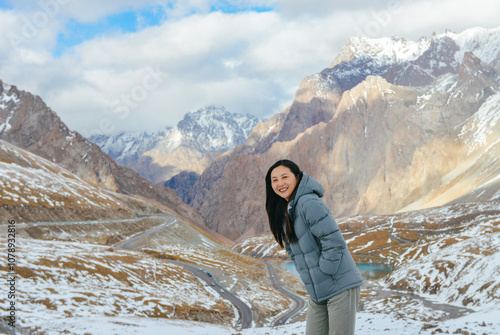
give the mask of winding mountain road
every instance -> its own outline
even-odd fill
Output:
[[[171,225],[177,221],[177,218],[173,216],[165,216],[166,222],[160,225],[148,230],[134,235],[125,240],[114,245],[114,247],[129,250],[134,250],[140,247],[146,237],[154,233]]]
[[[249,306],[241,300],[234,294],[221,285],[218,281],[213,275],[208,273],[208,272],[186,263],[178,261],[174,261],[170,260],[169,262],[185,267],[189,271],[212,287],[213,289],[217,291],[222,298],[230,301],[238,310],[240,314],[239,322],[235,326],[235,328],[250,328],[252,324],[252,312]]]
[[[290,310],[283,314],[274,322],[273,326],[277,326],[285,324],[289,319],[298,313],[306,306],[306,302],[300,297],[290,292],[282,287],[274,269],[273,263],[267,261],[263,261],[266,266],[270,276],[272,284],[275,289],[280,292],[286,296],[292,301],[294,305]]]
[[[219,282],[213,275],[205,271],[187,263],[179,261],[168,260],[168,262],[183,266],[185,268],[194,275],[209,285],[224,299],[229,301],[238,309],[240,316],[238,323],[234,326],[237,328],[250,328],[252,324],[252,312],[249,306],[239,299],[236,295],[229,291],[223,286]],[[173,224],[177,221],[176,217],[171,216],[165,218],[169,219],[164,223],[151,229],[132,236],[125,240],[114,245],[114,247],[122,249],[131,250],[139,249],[142,244],[144,244],[146,237]]]

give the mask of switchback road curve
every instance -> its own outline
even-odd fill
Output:
[[[137,249],[142,245],[143,241],[147,236],[171,225],[177,221],[177,218],[173,216],[165,216],[166,222],[160,225],[148,230],[134,235],[125,240],[114,245],[114,247],[129,250],[133,250]]]
[[[250,328],[252,324],[252,312],[249,306],[246,304],[235,295],[229,291],[224,287],[210,274],[205,271],[198,268],[194,266],[178,261],[168,261],[170,262],[179,265],[183,266],[189,271],[212,287],[213,289],[217,291],[222,298],[230,301],[238,310],[240,314],[240,318],[238,322],[234,327],[243,329],[246,328]]]
[[[275,289],[283,294],[289,298],[294,304],[292,308],[281,316],[274,322],[273,326],[277,326],[285,324],[289,319],[298,313],[306,306],[306,302],[298,296],[290,292],[282,287],[274,269],[273,262],[267,261],[263,261],[267,268],[270,276],[272,284]]]
[[[222,298],[231,302],[238,310],[240,314],[240,318],[237,325],[234,326],[237,328],[250,328],[252,324],[252,312],[249,306],[219,283],[219,281],[206,271],[200,269],[187,263],[178,261],[169,260],[168,262],[183,266],[185,268],[199,278],[204,281],[215,290]],[[174,217],[167,217],[168,220],[164,223],[147,231],[142,232],[131,237],[119,243],[114,245],[114,247],[123,249],[132,250],[138,249],[143,242],[144,238],[153,233],[154,233],[171,225],[178,220]]]

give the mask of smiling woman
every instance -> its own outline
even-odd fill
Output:
[[[294,162],[284,159],[278,161],[270,167],[266,175],[266,206],[270,227],[279,245],[285,248],[290,258],[294,263],[310,297],[306,325],[306,335],[324,335],[328,334],[345,335],[354,335],[356,315],[360,297],[360,287],[363,281],[336,222],[326,205],[321,199],[324,193],[323,187],[299,168]]]
[[[279,195],[288,201],[293,191],[296,189],[297,179],[295,175],[293,175],[290,169],[284,166],[279,166],[273,170],[271,176],[272,186],[275,193]]]

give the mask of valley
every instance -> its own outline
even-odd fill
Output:
[[[150,132],[125,133],[89,139],[70,129],[40,97],[0,81],[0,218],[16,221],[16,276],[18,324],[28,334],[164,334],[166,329],[173,334],[239,335],[304,334],[307,294],[300,279],[281,265],[289,258],[269,232],[264,202],[266,169],[279,158],[289,157],[326,189],[323,199],[334,215],[356,263],[389,267],[383,275],[365,278],[357,322],[358,334],[383,335],[455,333],[465,335],[500,334],[500,137],[500,28],[471,28],[458,34],[449,31],[412,41],[398,37],[386,38],[351,37],[329,67],[303,78],[290,105],[266,121],[225,111],[223,106],[208,106],[187,114],[176,127]],[[0,308],[6,312],[7,296],[0,294]],[[0,243],[6,250],[5,238]]]
[[[286,256],[275,248],[275,243],[270,235],[245,239],[231,247],[202,232],[199,228],[171,216],[157,215],[143,218],[81,222],[27,223],[19,226],[18,272],[20,287],[20,324],[24,329],[62,331],[72,329],[67,320],[74,320],[73,327],[81,319],[99,315],[103,324],[117,318],[150,318],[170,320],[174,319],[224,325],[240,330],[280,328],[299,324],[305,320],[304,303],[307,296],[299,280],[280,265],[271,265]],[[405,320],[419,328],[423,335],[440,328],[452,321],[472,317],[476,322],[468,322],[469,327],[485,327],[485,335],[500,325],[488,324],[488,318],[481,317],[486,310],[496,310],[500,285],[495,275],[498,267],[493,259],[500,244],[500,203],[456,205],[389,216],[339,218],[339,225],[357,262],[390,263],[396,268],[383,277],[365,280],[360,308],[360,329],[371,327],[365,316]],[[445,258],[453,253],[459,260],[453,264]],[[286,292],[297,294],[299,298],[289,299]],[[467,274],[471,270],[476,274],[472,278]],[[473,245],[481,245],[480,249],[472,249]],[[387,327],[398,324],[393,320]],[[263,258],[275,260],[262,262]]]
[[[275,290],[262,263],[258,260],[232,252],[229,247],[205,234],[195,227],[174,217],[162,215],[135,219],[82,222],[31,223],[20,225],[18,235],[24,241],[19,250],[20,258],[25,260],[17,266],[23,288],[22,295],[31,298],[18,302],[24,306],[21,312],[28,310],[39,311],[45,305],[49,318],[68,317],[79,317],[89,313],[97,303],[102,311],[108,309],[106,316],[128,315],[145,317],[150,316],[191,320],[230,325],[240,329],[271,324],[277,316],[291,304],[283,294]],[[22,322],[24,327],[35,329],[37,325],[28,315]],[[49,289],[51,283],[65,283],[58,289]],[[81,299],[81,290],[92,292],[87,298]],[[81,286],[84,276],[89,278],[92,284]],[[125,308],[123,304],[132,299],[138,303]],[[45,290],[50,293],[45,299],[36,298]],[[150,300],[157,306],[146,313]],[[101,296],[111,294],[102,302],[97,302]],[[185,291],[191,291],[190,295],[180,298]],[[294,284],[285,284],[292,289]],[[286,272],[277,270],[280,275]],[[37,296],[33,290],[39,291]],[[161,241],[162,248],[158,249]]]

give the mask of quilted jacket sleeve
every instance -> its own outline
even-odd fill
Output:
[[[329,275],[335,275],[347,246],[336,222],[325,203],[319,198],[315,197],[309,199],[303,203],[301,212],[304,213],[304,219],[309,228],[319,245],[320,249],[319,267],[322,272]]]

